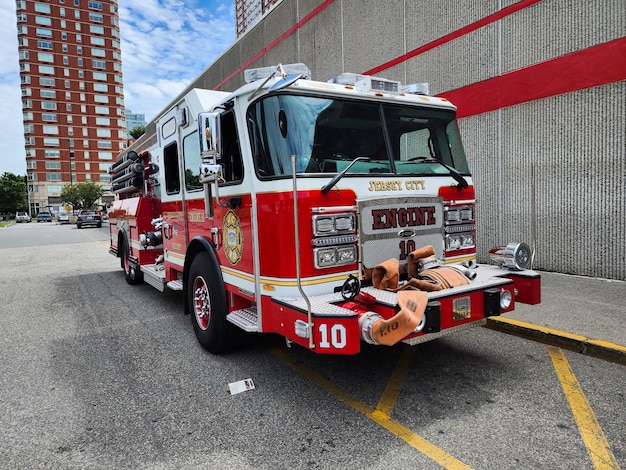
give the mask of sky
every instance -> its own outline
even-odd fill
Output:
[[[134,113],[145,114],[147,123],[235,41],[234,0],[118,0],[119,8],[125,107]],[[6,172],[23,175],[26,171],[19,70],[15,1],[1,0],[0,5],[0,96],[2,103],[0,110],[0,175]]]

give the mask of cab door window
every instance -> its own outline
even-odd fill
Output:
[[[166,190],[167,194],[174,194],[180,192],[180,179],[178,161],[178,154],[176,141],[174,142],[164,148],[164,166]]]

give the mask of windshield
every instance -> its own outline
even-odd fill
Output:
[[[359,161],[350,168],[348,174],[445,175],[451,172],[432,159],[439,160],[463,174],[470,174],[453,111],[373,102],[278,94],[266,97],[253,104],[248,111],[248,122],[253,156],[257,173],[261,178],[291,175],[291,155],[296,155],[296,169],[297,173],[316,174],[336,173],[344,169],[357,157],[367,157],[370,161]]]

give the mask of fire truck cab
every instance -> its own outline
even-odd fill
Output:
[[[540,303],[540,275],[529,269],[532,253],[525,243],[510,243],[491,252],[496,264],[477,266],[474,188],[455,117],[456,107],[445,99],[429,96],[424,85],[403,87],[398,81],[345,73],[328,82],[312,81],[304,64],[246,70],[246,84],[233,93],[194,89],[180,97],[158,117],[154,134],[145,135],[120,155],[111,169],[113,191],[119,196],[110,208],[110,252],[119,258],[128,283],[146,282],[162,292],[165,288],[183,291],[185,313],[189,313],[199,343],[216,354],[236,344],[244,332],[272,332],[319,354],[357,354],[363,342],[389,345],[402,341],[412,345],[487,322],[487,317],[512,310],[517,302]]]

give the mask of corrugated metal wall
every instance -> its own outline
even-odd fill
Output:
[[[626,36],[626,8],[623,0],[572,1],[568,0],[441,0],[436,2],[417,0],[388,0],[380,3],[369,0],[285,0],[226,52],[191,87],[234,89],[243,83],[242,72],[222,83],[232,72],[242,67],[274,65],[278,63],[303,62],[310,66],[314,79],[326,80],[343,71],[365,72],[510,7],[520,6],[515,12],[436,45],[425,52],[398,63],[378,75],[407,82],[430,81],[432,94],[439,94]],[[535,174],[537,238],[535,269],[626,280],[626,80],[510,106],[463,118],[460,123],[478,194],[479,261],[486,262],[489,247],[515,240],[532,241],[532,181]],[[623,55],[605,67],[613,67],[626,61]],[[484,95],[484,101],[498,98]]]

